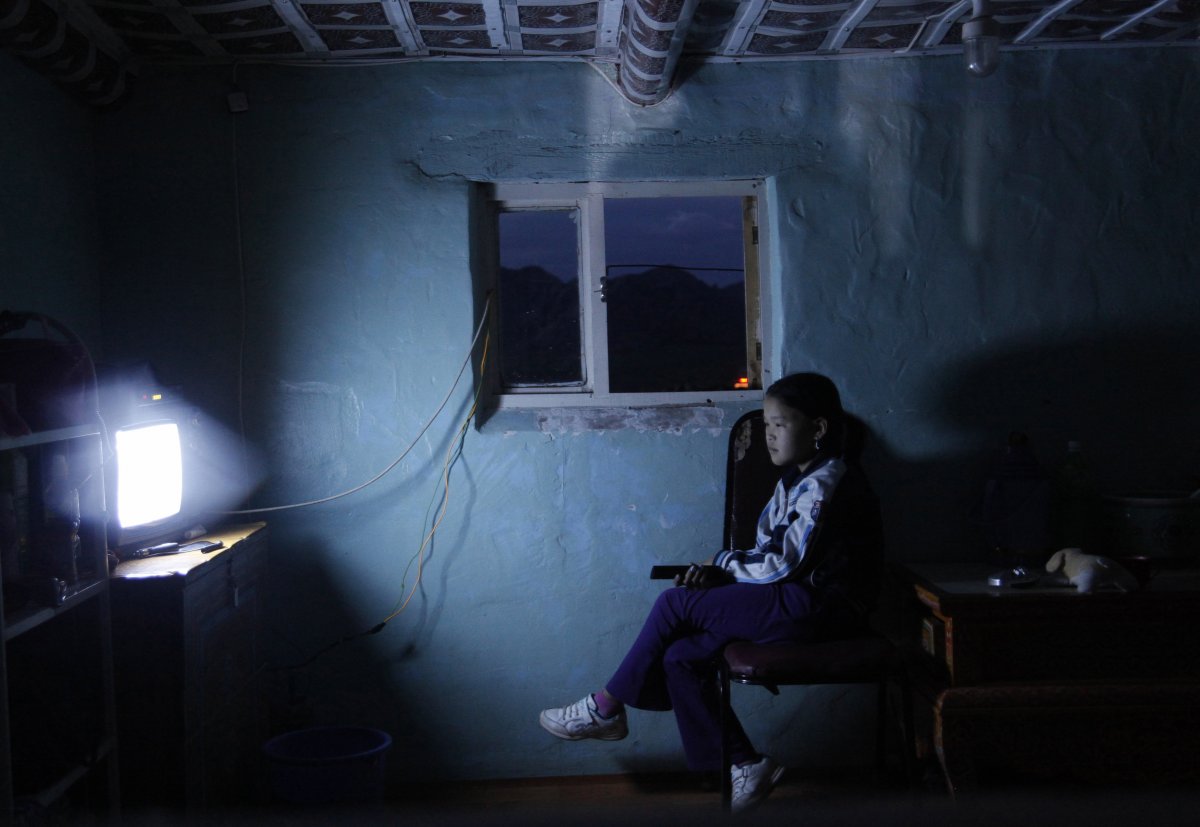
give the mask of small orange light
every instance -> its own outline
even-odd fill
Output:
[[[748,377],[741,377],[735,382],[734,389],[749,389],[749,381]]]

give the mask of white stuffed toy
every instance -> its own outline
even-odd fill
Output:
[[[1082,593],[1088,593],[1106,587],[1113,587],[1127,592],[1137,590],[1139,585],[1137,580],[1130,572],[1114,561],[1102,556],[1086,554],[1079,548],[1065,548],[1054,553],[1046,563],[1046,570],[1051,573],[1062,570],[1068,581]]]

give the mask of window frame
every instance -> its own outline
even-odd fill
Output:
[[[499,278],[499,213],[514,209],[575,209],[579,210],[578,235],[581,342],[584,374],[583,385],[569,389],[548,385],[504,389],[500,378],[499,351],[488,370],[488,383],[499,408],[600,407],[646,407],[672,405],[695,405],[762,400],[763,387],[711,391],[614,393],[609,391],[607,310],[602,300],[600,280],[606,270],[604,243],[604,198],[630,198],[736,196],[746,198],[753,215],[742,226],[752,228],[744,233],[747,353],[750,371],[764,387],[771,372],[765,360],[773,351],[769,340],[770,320],[766,187],[765,179],[738,180],[541,183],[493,183],[487,189],[490,265],[490,286],[495,292]],[[493,303],[490,323],[497,324],[498,309]]]

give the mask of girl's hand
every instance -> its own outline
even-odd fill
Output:
[[[727,584],[731,581],[727,572],[723,569],[708,563],[702,565],[693,563],[683,575],[678,575],[674,580],[674,585],[689,588],[705,589]]]

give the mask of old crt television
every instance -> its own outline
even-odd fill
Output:
[[[113,434],[115,508],[111,516],[110,547],[151,544],[155,541],[179,541],[187,531],[187,518],[183,510],[183,468],[181,426],[177,420],[163,419],[131,424],[117,429]]]
[[[109,549],[122,558],[143,556],[137,551],[166,543],[187,543],[199,535],[217,530],[232,516],[229,511],[245,501],[263,479],[263,464],[256,453],[245,442],[208,415],[202,406],[184,398],[181,390],[158,382],[155,372],[143,362],[131,367],[97,366],[101,416],[109,438],[105,467]]]
[[[181,543],[202,530],[203,504],[197,489],[200,483],[197,471],[202,459],[196,449],[202,440],[200,413],[171,390],[160,385],[149,368],[143,365],[121,370],[106,369],[101,385],[101,415],[107,427],[109,450],[106,459],[106,493],[109,507],[108,546],[122,558],[135,551],[166,543]]]

